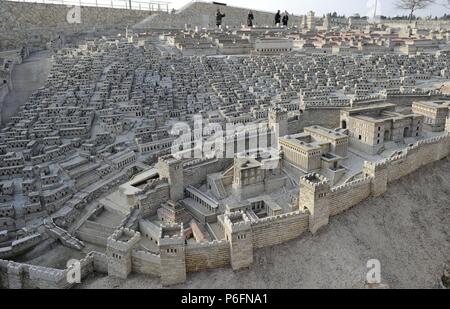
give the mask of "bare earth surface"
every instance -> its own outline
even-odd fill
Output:
[[[255,260],[250,269],[234,272],[230,269],[220,269],[212,271],[188,274],[187,282],[174,288],[363,288],[367,271],[366,264],[369,259],[378,259],[381,263],[382,281],[392,288],[439,288],[438,278],[442,273],[444,261],[450,258],[450,159],[446,159],[422,169],[390,185],[389,190],[383,197],[366,201],[346,212],[331,219],[330,224],[314,236],[307,234],[297,240],[277,246],[260,250],[255,253]],[[131,275],[127,281],[105,276],[92,278],[81,284],[80,288],[161,288],[159,279],[138,275]]]
[[[12,75],[12,80],[13,90],[6,96],[1,112],[1,123],[6,124],[9,119],[18,111],[19,106],[23,105],[33,92],[44,85],[51,67],[51,64],[48,51],[40,51],[31,55],[21,64],[15,66]]]

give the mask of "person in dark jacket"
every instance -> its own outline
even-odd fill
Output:
[[[218,28],[220,28],[222,24],[222,20],[226,15],[221,13],[220,10],[221,9],[218,9],[216,15],[216,24]]]
[[[275,16],[275,26],[279,25],[281,21],[281,14],[279,9]]]
[[[282,19],[283,28],[284,27],[288,28],[286,27],[288,27],[289,15],[287,11],[286,11]]]
[[[253,24],[254,16],[252,12],[253,11],[249,11],[248,15],[247,22],[248,27],[253,27]]]

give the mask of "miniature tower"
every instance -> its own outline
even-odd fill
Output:
[[[184,198],[184,187],[183,166],[181,161],[170,155],[164,157],[160,157],[157,166],[160,177],[167,179],[170,186],[170,199],[176,202]]]
[[[329,195],[332,193],[327,179],[319,174],[310,174],[300,179],[299,209],[308,209],[310,213],[309,222],[309,230],[314,234],[322,227],[328,225],[330,213],[329,204]]]
[[[170,225],[165,225],[161,227],[160,236],[159,247],[161,262],[161,283],[165,286],[182,283],[186,281],[185,245],[185,239],[183,225],[172,224]]]
[[[283,137],[289,134],[288,129],[288,113],[280,108],[276,108],[269,111],[269,127],[276,132],[275,133],[276,138]]]
[[[113,276],[124,279],[126,279],[131,272],[132,268],[132,250],[140,240],[140,233],[129,229],[122,228],[117,230],[108,238],[107,243],[107,253],[108,271],[108,275]]]
[[[327,31],[331,30],[331,14],[327,14],[324,19],[323,26],[323,28]]]
[[[315,17],[315,13],[312,11],[310,11],[307,15],[307,26],[308,30],[313,31],[317,30],[316,29]]]
[[[248,267],[253,263],[253,243],[251,226],[249,218],[243,212],[236,212],[224,215],[224,228],[227,241],[230,243],[230,251],[231,265],[233,270],[237,270]]]
[[[302,15],[300,21],[299,29],[303,29],[302,30],[307,28],[307,17],[306,15]]]
[[[385,193],[387,189],[387,167],[385,162],[372,162],[364,161],[363,171],[366,177],[373,177],[371,184],[371,192],[372,196],[377,197]]]

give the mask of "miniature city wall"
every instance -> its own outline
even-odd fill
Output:
[[[373,163],[368,161],[364,165],[364,177],[338,187],[330,188],[327,179],[317,174],[310,174],[300,179],[300,195],[298,201],[298,210],[286,214],[250,221],[243,212],[227,214],[220,218],[226,239],[192,244],[185,244],[182,226],[175,225],[168,228],[180,230],[178,235],[160,237],[158,244],[159,254],[148,252],[138,248],[137,244],[141,236],[140,232],[121,228],[108,237],[107,254],[93,252],[80,262],[82,278],[94,272],[107,274],[125,279],[131,272],[160,277],[163,285],[170,285],[185,282],[187,273],[230,266],[235,270],[250,266],[253,262],[253,250],[279,244],[299,237],[306,232],[316,233],[320,228],[328,224],[330,218],[356,205],[367,198],[381,196],[387,189],[388,183],[407,175],[423,166],[442,159],[450,155],[450,134],[428,139],[411,145],[390,158]],[[0,286],[7,288],[66,288],[73,286],[66,281],[68,269],[60,270],[0,260]],[[120,240],[121,233],[126,233],[127,240]]]
[[[28,3],[4,1],[0,1],[0,50],[6,50],[19,48],[24,45],[30,43],[37,47],[44,47],[46,43],[60,35],[68,35],[90,31],[95,29],[100,31],[108,29],[123,29],[128,25],[133,25],[139,21],[148,17],[151,13],[146,11],[93,7],[81,7],[80,15],[81,19],[81,23],[69,23],[67,20],[67,15],[72,7],[64,5],[59,5],[35,3]]]
[[[338,214],[348,209],[371,196],[376,197],[381,195],[386,192],[388,183],[395,181],[413,172],[423,166],[440,160],[450,155],[450,135],[446,135],[417,142],[416,144],[411,145],[391,158],[376,162],[365,162],[363,169],[364,177],[334,188],[330,188],[326,181],[316,183],[312,183],[305,179],[301,179],[300,192],[300,208],[304,207],[310,210],[310,230],[314,232],[324,225],[328,224],[328,218]],[[317,206],[319,211],[316,214]]]

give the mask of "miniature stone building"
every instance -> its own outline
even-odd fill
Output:
[[[428,131],[439,132],[445,129],[446,120],[450,113],[450,102],[442,101],[436,101],[432,102],[425,101],[421,102],[413,102],[412,108],[413,113],[424,116],[424,121],[423,125]]]
[[[286,136],[280,139],[280,149],[283,153],[283,158],[289,163],[297,167],[306,172],[309,172],[323,168],[330,168],[335,170],[339,168],[339,163],[347,156],[348,142],[348,136],[340,131],[334,131],[318,126],[314,126],[305,128],[304,133]]]
[[[395,112],[395,105],[391,104],[380,104],[367,107],[355,108],[341,111],[341,128],[349,131],[350,146],[369,154],[375,154],[383,150],[386,143],[391,141],[396,142],[404,141],[407,138],[411,137],[416,138],[421,136],[423,126],[424,116],[413,114],[403,114]]]
[[[280,160],[276,158],[274,160],[270,154],[257,152],[254,157],[252,156],[248,156],[236,157],[234,163],[234,172],[232,186],[233,194],[240,199],[244,199],[257,196],[265,192],[272,192],[282,187],[285,183],[286,179],[281,172],[281,165],[276,162]]]

